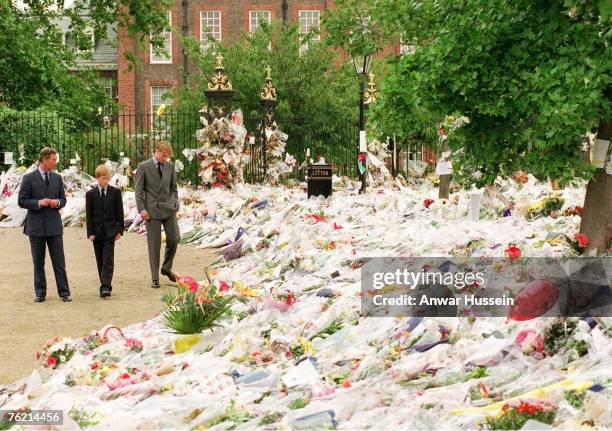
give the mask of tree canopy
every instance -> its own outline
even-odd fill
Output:
[[[0,90],[5,103],[18,110],[36,109],[43,106],[74,116],[81,112],[89,112],[103,101],[102,89],[96,85],[90,70],[83,69],[77,74],[66,73],[76,65],[77,56],[74,49],[64,44],[64,34],[60,27],[61,20],[67,20],[69,24],[67,34],[79,49],[87,52],[91,47],[91,32],[98,38],[105,37],[109,26],[113,27],[120,35],[133,36],[148,34],[159,35],[167,25],[166,10],[172,4],[171,0],[151,2],[144,0],[115,1],[103,0],[75,0],[69,3],[55,0],[30,0],[21,2],[8,0],[0,0]],[[154,46],[164,46],[160,35],[152,39]],[[87,59],[89,54],[82,54]]]

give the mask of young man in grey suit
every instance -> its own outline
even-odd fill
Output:
[[[151,288],[159,288],[159,267],[161,243],[161,226],[163,225],[166,237],[166,242],[164,258],[161,269],[161,274],[167,276],[171,281],[176,282],[176,275],[172,269],[173,261],[180,239],[180,234],[176,214],[179,209],[178,192],[175,166],[167,159],[173,155],[171,144],[166,141],[162,141],[157,144],[154,157],[140,163],[136,172],[136,179],[135,192],[137,208],[141,216],[146,222],[147,239],[149,259],[152,279]]]
[[[71,302],[70,292],[65,267],[65,260],[63,246],[63,226],[59,210],[66,205],[66,201],[62,177],[58,173],[52,172],[57,163],[57,153],[54,149],[45,147],[40,151],[39,164],[37,169],[23,176],[18,196],[18,205],[28,210],[25,222],[24,233],[29,236],[34,269],[35,302],[44,302],[46,298],[45,255],[45,247],[48,247],[52,263],[59,296],[65,302]]]

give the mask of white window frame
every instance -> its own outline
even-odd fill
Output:
[[[163,96],[169,92],[171,93],[174,87],[167,85],[155,85],[150,87],[150,92],[151,100],[150,98],[151,111],[154,116],[159,107],[163,104],[167,106],[171,106],[173,102],[172,99],[164,101]],[[164,88],[167,90],[160,97],[160,103],[154,105],[154,89]]]
[[[99,85],[103,86],[104,89],[106,94],[110,100],[114,99],[114,93],[115,79],[112,77],[99,77],[98,76],[97,81]],[[110,83],[110,87],[106,85]]]
[[[303,25],[303,20],[313,20],[314,17],[307,16],[303,16],[303,14],[316,14],[317,20],[316,28],[320,30],[321,16],[321,11],[317,9],[307,9],[303,10],[299,10],[298,13],[300,29],[300,34],[308,34],[313,26],[313,23]],[[320,41],[321,37],[320,32],[311,40],[316,41]]]
[[[272,19],[272,14],[270,10],[262,9],[256,10],[249,10],[249,33],[255,33],[260,26],[260,20],[263,18],[262,15],[267,15],[265,19],[269,25]]]
[[[86,33],[89,33],[91,40],[91,47],[92,48],[83,50],[79,49],[76,45],[76,41],[73,42],[75,42],[73,47],[76,54],[80,55],[88,53],[92,53],[92,55],[95,51],[95,42],[96,42],[94,30],[92,29],[87,29]],[[63,45],[67,47],[67,33],[62,33],[63,39]]]
[[[150,44],[150,64],[173,64],[173,55],[172,51],[173,45],[172,19],[172,12],[168,10],[168,18],[170,29],[163,32],[164,39],[168,34],[168,40],[165,44],[165,49],[169,52],[163,57],[155,57],[154,49],[152,44]],[[169,43],[169,49],[167,48]]]
[[[304,35],[308,34],[314,25],[312,22],[309,24],[304,25],[302,20],[313,20],[314,16],[305,16],[302,14],[313,14],[317,16],[317,21],[316,28],[320,31],[321,17],[321,11],[317,9],[306,9],[302,10],[298,10],[299,29],[300,37],[301,39]],[[308,43],[300,44],[300,54],[302,54],[308,50]],[[320,32],[313,37],[310,41],[315,42],[321,42],[321,37]]]
[[[202,49],[208,49],[212,47],[209,41],[208,35],[212,35],[216,42],[217,43],[221,43],[223,36],[223,14],[221,10],[202,10],[199,17],[200,21],[200,45]],[[207,15],[206,20],[212,19],[208,17],[210,13],[214,14],[218,14],[218,24],[213,24],[214,27],[218,26],[218,39],[214,30],[207,25],[203,24],[204,17],[205,13]],[[216,20],[217,18],[213,16],[212,20]]]

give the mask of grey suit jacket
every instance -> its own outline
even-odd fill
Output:
[[[27,236],[40,237],[62,235],[63,231],[63,226],[59,210],[66,205],[66,199],[62,177],[58,173],[52,172],[49,173],[49,187],[48,187],[37,169],[24,175],[22,179],[18,195],[18,205],[22,208],[27,209],[24,231]],[[56,199],[60,202],[59,207],[55,208],[47,207],[39,207],[38,202],[42,198]]]
[[[179,209],[178,192],[175,168],[173,162],[165,161],[163,168],[161,179],[155,163],[152,158],[138,164],[136,175],[135,194],[138,212],[147,210],[152,219],[165,219],[175,214]]]

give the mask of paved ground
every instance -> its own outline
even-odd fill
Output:
[[[99,284],[92,244],[85,238],[85,232],[79,228],[65,228],[64,241],[68,277],[73,299],[72,304],[59,301],[49,256],[46,264],[48,288],[46,301],[41,304],[34,304],[33,274],[29,243],[21,228],[9,229],[0,229],[0,384],[12,382],[19,378],[29,375],[36,365],[34,354],[46,340],[56,335],[74,337],[83,336],[110,323],[121,326],[150,319],[161,310],[160,298],[164,285],[172,284],[163,276],[161,280],[162,290],[151,290],[145,237],[130,233],[120,240],[115,249],[115,272],[112,297],[106,300],[99,298]],[[205,266],[211,263],[215,256],[211,251],[199,250],[189,246],[179,246],[174,268],[179,274],[186,273],[203,280]]]

